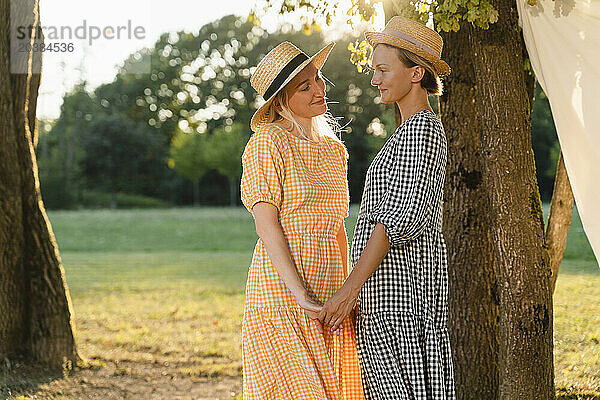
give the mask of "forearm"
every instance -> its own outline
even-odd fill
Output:
[[[344,285],[353,293],[358,294],[363,285],[379,266],[387,254],[390,248],[390,244],[384,228],[381,223],[377,223],[366,245],[361,254],[360,258],[354,266]]]
[[[281,226],[272,226],[266,229],[260,237],[264,244],[270,259],[274,267],[288,288],[296,298],[304,295],[305,291],[304,285],[298,274],[297,269],[294,263]]]
[[[344,222],[343,221],[337,236],[337,240],[340,251],[342,262],[343,267],[347,274],[349,274],[348,261],[348,243],[346,231]]]
[[[375,227],[359,259],[341,288],[328,300],[319,314],[319,319],[325,325],[329,325],[332,331],[339,329],[343,321],[351,312],[355,306],[358,295],[362,287],[366,281],[380,265],[390,248],[389,242],[382,224],[378,223]]]
[[[299,275],[291,254],[288,244],[285,238],[283,230],[279,222],[276,208],[266,203],[259,203],[253,207],[257,232],[264,245],[273,266],[276,270],[286,286],[297,299],[303,298],[306,294],[306,289],[302,280]]]

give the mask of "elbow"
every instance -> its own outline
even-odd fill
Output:
[[[260,239],[262,239],[264,238],[265,230],[262,224],[256,223],[255,226],[255,231],[257,235]]]
[[[260,239],[263,239],[267,230],[266,226],[265,221],[258,219],[256,220],[255,221],[255,231],[257,235]]]
[[[278,230],[279,222],[269,219],[260,218],[255,220],[255,229],[256,233],[260,239],[264,241],[265,237],[272,236]]]

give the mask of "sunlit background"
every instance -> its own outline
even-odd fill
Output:
[[[327,84],[329,110],[346,126],[341,136],[349,154],[350,214],[345,223],[351,239],[368,164],[395,128],[394,109],[379,102],[378,91],[370,85],[369,71],[360,72],[350,61],[349,47],[358,46],[365,30],[384,28],[384,16],[381,7],[369,23],[347,15],[351,0],[339,1],[336,15],[327,25],[326,14],[316,16],[316,26],[301,11],[283,17],[275,10],[260,14],[265,1],[233,0],[106,0],[100,3],[89,0],[40,0],[42,26],[79,26],[84,22],[102,27],[132,24],[145,27],[145,39],[96,40],[93,45],[74,39],[74,53],[45,53],[38,104],[39,142],[36,151],[42,195],[55,234],[73,302],[78,349],[85,361],[71,378],[68,372],[52,381],[15,382],[20,394],[38,398],[182,398],[241,399],[240,331],[247,270],[257,238],[252,218],[239,200],[240,156],[251,134],[248,123],[261,99],[249,85],[251,72],[262,56],[281,41],[290,40],[311,55],[332,39],[337,43],[322,71],[333,84]],[[575,210],[555,295],[555,364],[557,388],[566,393],[586,393],[600,386],[600,352],[596,351],[600,333],[600,276],[596,262]],[[532,114],[536,172],[546,217],[549,209],[559,147],[547,98],[537,86]],[[129,73],[135,66],[150,67],[146,73]],[[146,65],[135,55],[152,54]]]
[[[40,90],[37,112],[41,119],[53,119],[59,116],[62,96],[78,82],[84,80],[88,82],[88,88],[93,89],[103,83],[111,82],[127,56],[145,47],[152,47],[162,33],[183,31],[197,34],[202,25],[229,14],[247,18],[254,7],[254,2],[246,0],[225,0],[219,1],[197,0],[180,0],[170,3],[157,0],[106,0],[101,2],[74,0],[61,0],[58,7],[56,2],[41,0],[40,5],[43,26],[80,26],[84,18],[90,24],[101,26],[127,25],[127,21],[131,20],[133,24],[143,26],[146,32],[145,40],[96,40],[92,46],[85,40],[74,39],[75,51],[71,53],[45,53],[43,60],[43,78]],[[348,18],[360,24],[359,16],[347,16],[346,12],[350,6],[350,0],[339,1],[339,10],[338,17],[331,26],[323,25],[322,29],[326,32],[328,38],[334,39],[353,28],[347,24]],[[272,13],[262,18],[262,26],[271,32],[283,22],[299,25],[299,17],[292,15],[282,16]],[[380,11],[375,18],[375,26],[382,27],[384,23],[384,14]]]

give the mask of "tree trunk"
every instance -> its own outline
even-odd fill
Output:
[[[570,183],[564,163],[562,151],[559,156],[550,211],[546,235],[546,241],[550,257],[550,263],[552,275],[551,280],[552,291],[554,291],[559,269],[563,256],[567,241],[568,233],[571,223],[574,203],[574,199]]]
[[[111,196],[110,207],[111,210],[114,210],[118,208],[117,192],[114,188],[111,192]]]
[[[452,73],[444,81],[445,86],[444,93],[440,100],[440,111],[448,141],[448,162],[444,198],[444,232],[448,253],[449,277],[449,326],[455,371],[456,393],[458,400],[486,399],[494,400],[498,398],[499,375],[498,364],[499,345],[498,340],[498,293],[494,263],[492,234],[489,228],[487,195],[483,182],[480,149],[480,116],[474,104],[482,100],[478,98],[471,52],[467,51],[473,30],[472,25],[464,23],[459,32],[444,33],[444,57],[452,68]]]
[[[194,181],[193,179],[193,203],[194,207],[198,207],[200,203],[200,181],[199,179],[195,179]]]
[[[36,159],[34,149],[37,139],[35,112],[40,81],[41,63],[40,53],[20,53],[22,58],[10,57],[10,24],[22,26],[40,26],[38,0],[22,0],[18,1],[0,0],[0,108],[0,357],[24,357],[59,368],[67,360],[72,362],[78,359],[71,320],[72,308],[56,243],[41,200]],[[11,60],[16,71],[29,72],[11,74]]]
[[[544,237],[544,224],[531,144],[531,117],[525,78],[522,42],[517,29],[517,11],[515,1],[492,0],[492,4],[499,12],[498,22],[491,25],[489,30],[476,29],[471,37],[477,96],[476,107],[480,110],[478,122],[481,136],[482,174],[488,198],[489,225],[491,229],[499,293],[499,400],[546,400],[555,398],[553,379],[552,295],[550,281],[550,265]]]
[[[239,187],[237,184],[237,178],[235,177],[230,177],[232,176],[228,177],[230,189],[230,206],[234,208],[237,204],[237,192]]]

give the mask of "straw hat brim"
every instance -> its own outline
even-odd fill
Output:
[[[448,64],[444,61],[430,53],[417,47],[411,43],[386,33],[380,32],[366,32],[365,36],[370,45],[374,48],[378,44],[382,43],[405,49],[422,57],[430,62],[434,67],[438,76],[444,76],[449,74],[451,70]]]
[[[272,103],[277,94],[301,71],[309,64],[312,62],[319,71],[325,63],[329,55],[335,44],[334,41],[323,48],[314,55],[303,62],[296,68],[290,74],[281,85],[265,103],[259,107],[252,117],[250,124],[252,131],[256,132],[264,125],[269,122],[268,119],[268,113]]]

